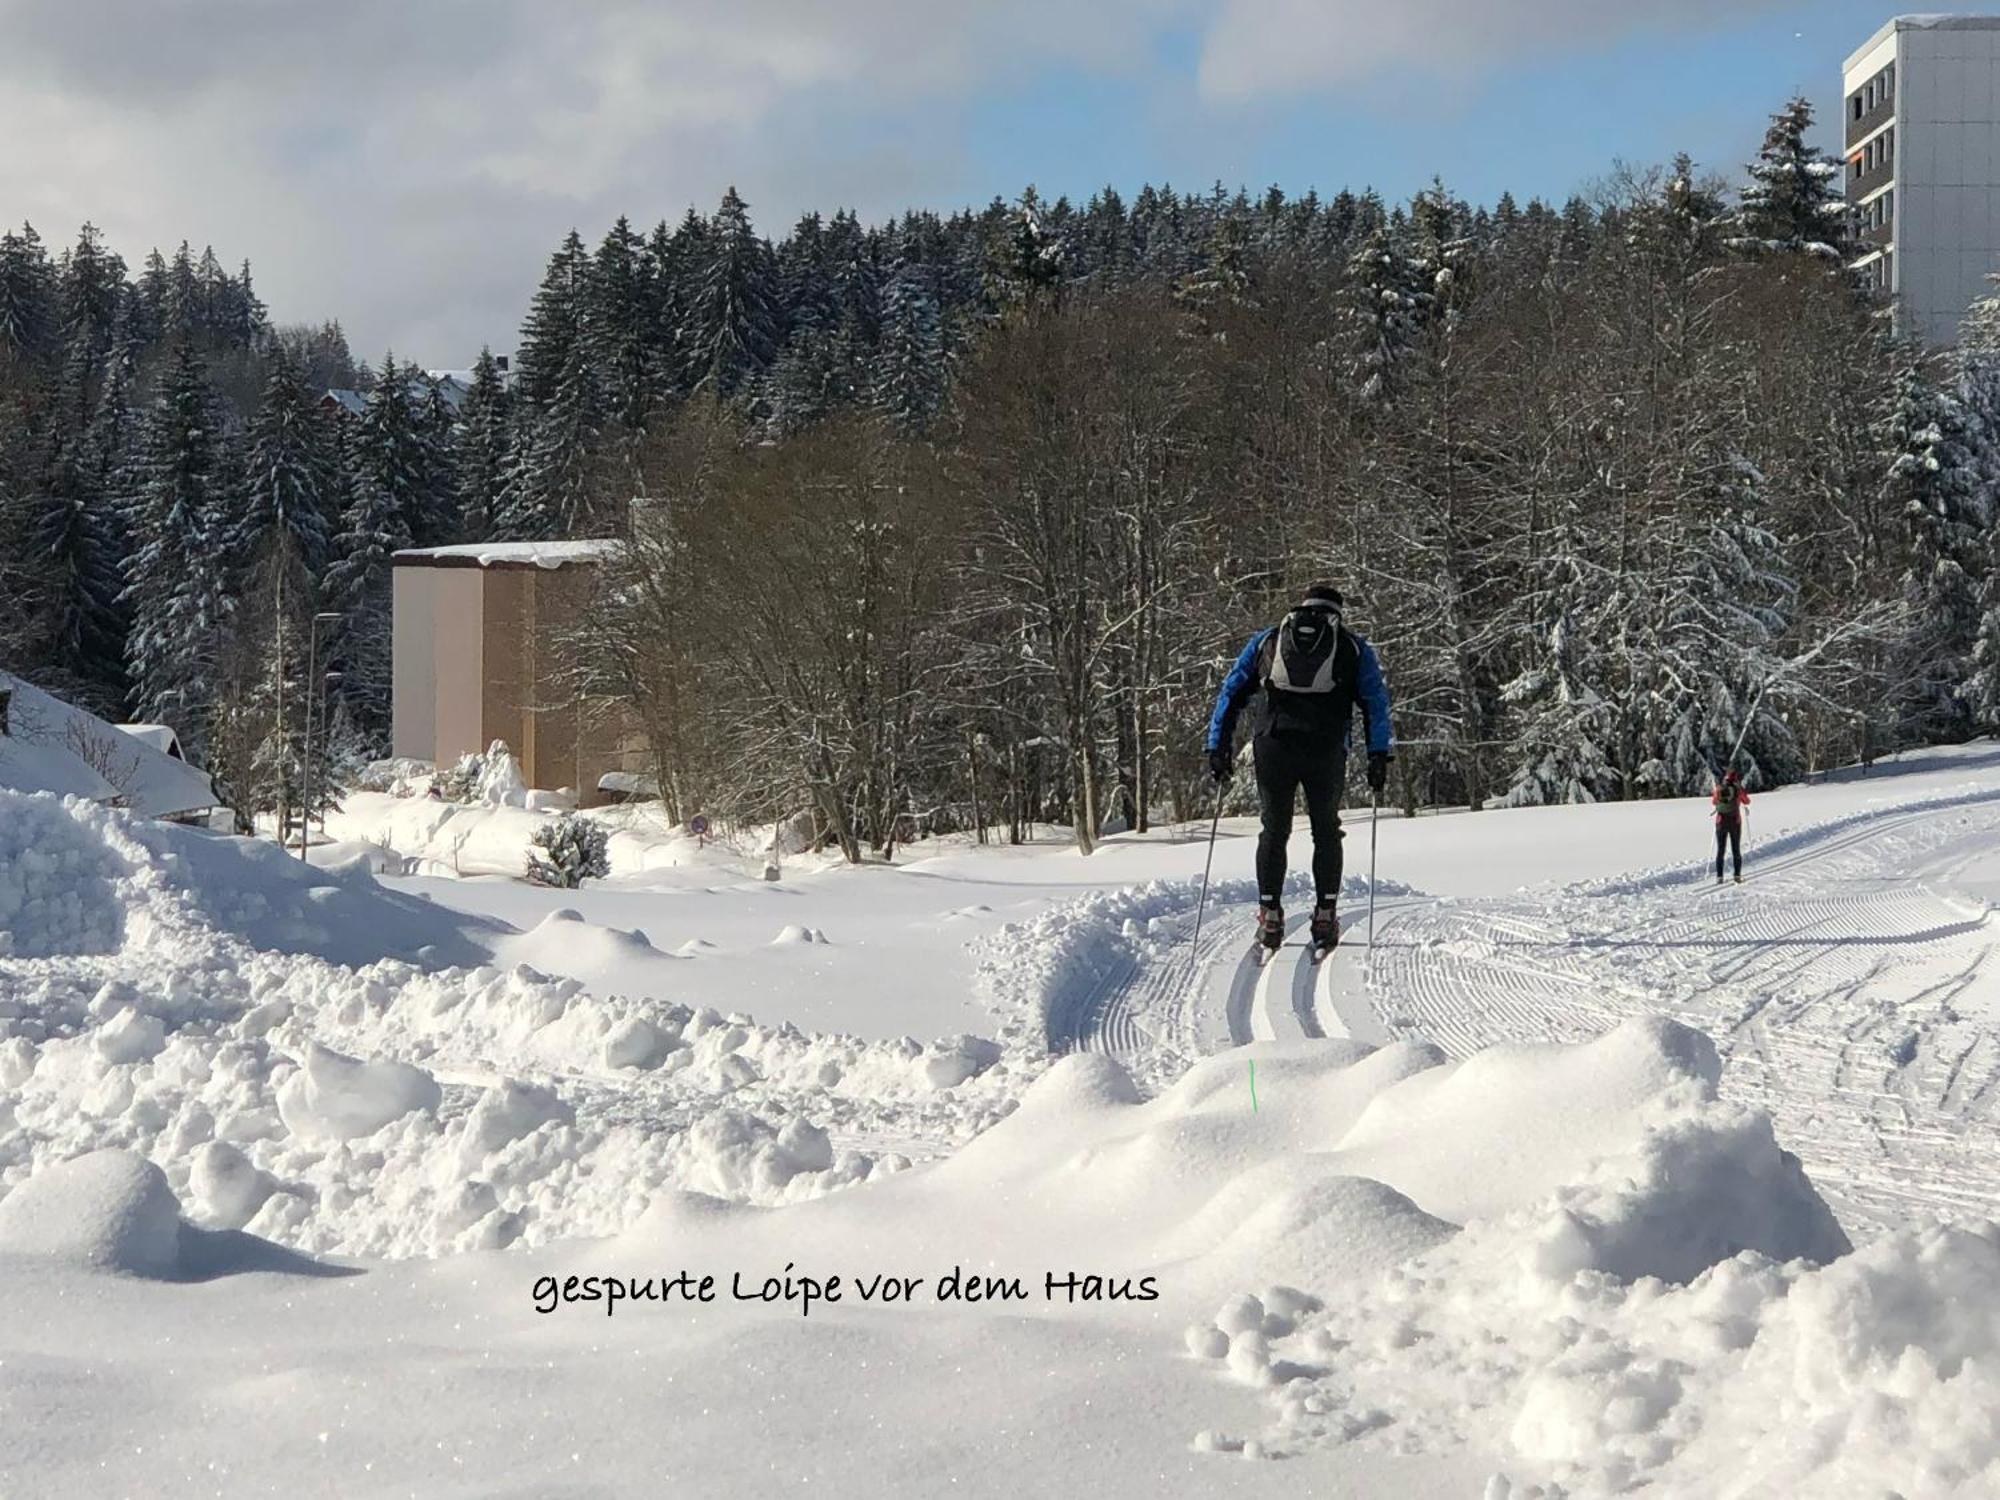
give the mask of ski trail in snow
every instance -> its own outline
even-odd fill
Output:
[[[2000,794],[1988,792],[1879,806],[1746,848],[1747,884],[1715,887],[1706,861],[1591,884],[1485,899],[1383,898],[1372,947],[1358,922],[1320,969],[1305,946],[1289,946],[1260,968],[1250,951],[1253,905],[1216,905],[1190,972],[1186,941],[1139,944],[1123,959],[1093,971],[1091,993],[1053,1004],[1074,1018],[1073,1045],[1120,1055],[1148,1088],[1172,1079],[1190,1058],[1254,1040],[1425,1039],[1460,1057],[1495,1044],[1585,1040],[1638,1013],[1665,1013],[1709,1032],[1724,1054],[1724,1096],[1767,1111],[1852,1231],[1899,1223],[1931,1201],[2000,1212],[2000,979],[1989,908],[1949,884],[2000,844]],[[1288,923],[1288,945],[1299,942],[1305,920]]]

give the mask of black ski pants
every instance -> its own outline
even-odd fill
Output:
[[[1724,876],[1725,849],[1733,855],[1735,877],[1740,878],[1742,873],[1741,824],[1739,820],[1719,820],[1715,826],[1716,838],[1715,873],[1719,882]]]
[[[1253,756],[1262,824],[1256,859],[1256,874],[1261,903],[1273,906],[1280,904],[1287,868],[1287,847],[1293,824],[1296,795],[1303,790],[1314,844],[1313,871],[1318,899],[1329,903],[1337,897],[1342,876],[1342,830],[1337,812],[1347,763],[1343,750],[1330,751],[1322,738],[1289,739],[1260,734],[1253,739]]]

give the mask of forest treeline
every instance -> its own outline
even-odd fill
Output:
[[[1397,206],[1373,196],[1103,191],[1081,206],[1037,197],[875,226],[810,214],[771,244],[732,190],[713,215],[561,243],[530,303],[510,373],[483,354],[461,394],[394,360],[358,367],[336,327],[272,328],[242,271],[182,251],[131,276],[91,229],[55,256],[28,230],[0,236],[0,585],[22,600],[0,645],[25,674],[113,713],[173,721],[249,813],[296,800],[300,700],[309,647],[332,668],[336,743],[351,760],[386,748],[389,555],[399,546],[605,534],[629,542],[571,639],[578,692],[643,726],[671,810],[753,822],[811,810],[819,833],[856,856],[935,829],[1068,823],[1086,849],[1105,829],[1203,809],[1200,732],[1225,660],[1307,581],[1334,580],[1386,665],[1401,743],[1390,790],[1405,806],[1603,800],[1697,792],[1730,763],[1759,786],[1900,745],[1962,739],[2000,723],[2000,573],[1990,552],[2000,461],[2000,312],[1976,306],[1962,349],[1940,357],[1898,343],[1888,309],[1854,275],[1838,164],[1809,146],[1810,110],[1794,101],[1736,192],[1687,163],[1614,173],[1587,199],[1470,206],[1439,185]],[[321,410],[328,386],[364,392],[358,414]]]

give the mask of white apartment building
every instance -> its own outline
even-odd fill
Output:
[[[1846,62],[1844,122],[1847,198],[1856,207],[1861,251],[1855,266],[1898,299],[1899,326],[1935,347],[1954,343],[1969,302],[1989,290],[1985,277],[2000,269],[2000,16],[1909,16],[1893,18]]]

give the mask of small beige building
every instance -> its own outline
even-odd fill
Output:
[[[501,739],[514,751],[531,788],[574,788],[583,806],[605,800],[599,778],[644,767],[643,746],[607,704],[581,702],[564,682],[561,631],[579,620],[598,565],[615,552],[616,542],[587,541],[478,544],[400,551],[393,558],[392,752],[446,766]]]

